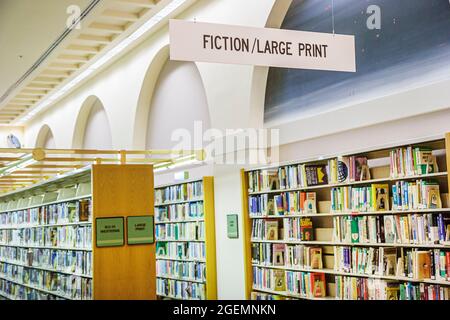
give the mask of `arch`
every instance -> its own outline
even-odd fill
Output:
[[[72,147],[76,149],[84,148],[85,149],[112,149],[112,140],[110,123],[105,109],[101,100],[96,95],[91,95],[85,99],[79,111],[75,125],[72,141]]]
[[[166,45],[160,49],[153,59],[148,68],[143,81],[139,95],[135,116],[133,140],[133,147],[136,149],[145,149],[148,123],[148,115],[153,96],[158,78],[166,62],[169,58],[169,45]]]
[[[53,132],[50,127],[46,124],[44,124],[40,129],[36,138],[35,147],[38,148],[52,149],[56,148],[56,145],[54,137]]]
[[[162,69],[157,80],[151,102],[148,108],[147,119],[146,142],[145,149],[162,149],[173,148],[184,149],[201,148],[203,143],[202,137],[204,132],[211,127],[211,122],[206,93],[200,73],[196,64],[192,62],[175,61],[167,60]],[[171,139],[175,134],[177,142]]]

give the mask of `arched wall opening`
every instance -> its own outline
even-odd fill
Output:
[[[201,134],[211,126],[206,95],[201,77],[198,69],[194,62],[180,62],[167,60],[162,69],[156,84],[155,89],[148,111],[147,116],[146,149],[169,149],[179,146],[183,148],[193,149],[203,147],[201,137],[194,137],[194,134]],[[199,145],[195,145],[196,138]]]
[[[73,148],[94,149],[112,149],[113,146],[112,141],[111,129],[107,114],[103,104],[97,96],[89,96],[84,102],[80,109],[76,123],[72,143]]]
[[[56,145],[53,133],[51,129],[48,125],[43,125],[39,131],[36,141],[35,146],[37,148],[52,149],[56,148]]]

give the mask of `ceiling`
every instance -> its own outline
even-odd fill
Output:
[[[34,63],[58,37],[62,33],[66,27],[66,21],[69,15],[65,11],[71,5],[78,5],[82,10],[89,4],[90,0],[0,0],[0,48],[0,96],[1,96],[7,91],[9,87],[17,81]]]
[[[13,0],[0,0],[0,70],[0,125],[13,124],[26,114],[30,114],[34,107],[79,75],[107,52],[115,47],[152,17],[166,7],[171,6],[172,0]],[[78,6],[82,12],[86,9],[86,14],[81,21],[81,28],[69,30],[66,26],[69,15],[66,9],[72,5]],[[45,59],[37,63],[45,52]]]

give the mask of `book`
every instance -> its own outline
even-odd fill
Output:
[[[368,165],[367,157],[359,156],[355,156],[357,157],[351,157],[351,168],[352,166],[350,181],[361,181],[370,179],[370,173]]]
[[[306,200],[304,200],[303,205],[303,213],[317,213],[316,204],[316,193],[314,192],[307,192],[306,195]],[[306,193],[301,193],[304,194]]]
[[[398,283],[396,282],[387,282],[386,291],[386,300],[399,300],[399,294],[400,288]]]
[[[265,228],[266,240],[278,240],[278,221],[276,220],[265,221]]]
[[[273,265],[276,266],[284,266],[285,264],[285,244],[273,244]]]
[[[389,210],[389,185],[387,184],[373,184],[371,185],[372,191],[372,202],[374,207],[374,211],[385,211]]]
[[[358,217],[351,217],[350,224],[351,222],[351,242],[354,243],[358,243],[359,241],[359,226],[358,221],[359,221]]]
[[[325,297],[326,295],[325,282],[325,274],[321,273],[311,273],[311,278],[312,296],[315,297]]]
[[[285,275],[285,271],[283,270],[273,270],[274,276],[274,291],[284,291],[286,290]]]
[[[81,200],[78,202],[79,214],[79,221],[89,221],[90,219],[91,214],[90,211],[90,200]]]
[[[437,168],[435,168],[436,159],[435,158],[432,154],[432,149],[424,147],[417,147],[414,149],[415,155],[415,167],[416,173],[417,175],[426,174],[437,172],[438,172]]]
[[[339,183],[345,183],[349,182],[349,158],[347,157],[342,156],[337,158],[337,171],[338,179],[337,179]]]
[[[305,165],[306,176],[306,180],[307,186],[324,185],[328,184],[328,180],[327,167],[326,165]]]
[[[420,280],[426,279],[430,279],[431,277],[431,260],[430,253],[427,251],[416,251],[415,254],[415,263],[414,278]]]
[[[392,276],[396,275],[397,267],[397,248],[381,248],[383,252],[383,275],[388,275],[388,276],[392,275]]]
[[[318,247],[312,247],[314,248],[309,248],[310,262],[310,267],[313,269],[321,269],[323,268],[322,255],[322,248]]]
[[[300,224],[301,240],[304,241],[312,241],[313,239],[313,223],[311,218],[301,218],[300,220]]]
[[[385,217],[384,215],[384,237],[385,243],[396,243],[397,241],[396,224],[395,226],[394,216],[390,215],[386,215]]]

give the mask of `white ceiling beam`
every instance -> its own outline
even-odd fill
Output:
[[[118,3],[124,5],[126,5],[138,7],[151,8],[155,7],[156,5],[155,1],[151,0],[114,0]]]
[[[70,45],[64,50],[73,51],[80,51],[80,52],[96,54],[101,50],[101,47],[99,46],[94,46],[78,45],[72,44],[74,45]]]
[[[131,21],[135,21],[139,20],[140,17],[139,14],[137,14],[121,11],[114,10],[108,9],[109,10],[105,10],[102,14],[102,16],[109,18],[115,19],[116,20]]]
[[[77,55],[63,54],[62,54],[57,57],[58,60],[65,60],[79,62],[86,62],[90,60],[90,56]]]
[[[73,71],[78,70],[81,66],[83,64],[77,63],[70,63],[52,62],[48,67],[49,69],[58,70],[68,70]]]
[[[119,34],[125,31],[125,27],[123,26],[110,24],[104,23],[100,23],[94,22],[87,27],[94,30],[104,31],[112,33],[117,33]]]
[[[55,78],[62,77],[68,77],[73,72],[64,70],[58,70],[46,69],[41,72],[40,75],[44,75],[48,77],[57,77]]]
[[[77,38],[76,40],[91,42],[99,43],[104,44],[108,44],[113,41],[113,36],[107,36],[88,34],[80,34]]]
[[[45,77],[41,77],[41,76],[33,79],[33,82],[40,83],[57,84],[61,83],[64,79],[65,78],[59,78]]]
[[[31,83],[27,85],[27,88],[38,89],[45,89],[47,90],[52,89],[56,86],[50,84],[46,84],[38,83],[31,82]]]

